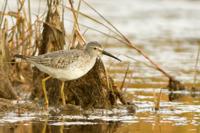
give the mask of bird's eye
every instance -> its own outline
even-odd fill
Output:
[[[95,50],[98,48],[94,47],[94,51]]]

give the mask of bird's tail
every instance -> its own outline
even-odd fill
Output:
[[[25,60],[30,57],[28,57],[28,56],[16,54],[17,55],[14,55],[15,58],[19,58]]]

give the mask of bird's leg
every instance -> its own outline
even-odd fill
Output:
[[[63,81],[62,80],[61,91],[61,95],[62,101],[64,106],[65,104],[65,100],[64,87],[65,82]]]
[[[47,109],[48,107],[48,103],[49,105],[48,100],[46,88],[46,81],[50,78],[52,77],[50,76],[47,77],[43,79],[42,80],[42,87],[45,99],[45,105]]]

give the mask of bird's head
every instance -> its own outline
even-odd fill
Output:
[[[103,49],[102,45],[95,41],[93,42],[89,42],[86,46],[86,50],[93,56],[99,56],[103,54],[113,58],[119,61],[122,61],[120,59],[111,54],[107,52]]]

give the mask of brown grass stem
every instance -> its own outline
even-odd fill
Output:
[[[109,21],[94,8],[89,4],[83,0],[82,0],[84,3],[96,13],[108,24],[119,34],[121,35],[121,36],[125,41],[124,43],[126,44],[130,47],[134,49],[140,54],[144,56],[155,68],[157,70],[164,74],[164,75],[170,79],[174,80],[174,78],[163,69],[162,70],[161,66],[154,61],[142,50],[135,45],[136,44],[131,43],[131,41],[129,41],[129,39],[123,34]]]
[[[197,76],[197,72],[199,59],[200,51],[200,45],[198,45],[198,50],[196,59],[195,63],[194,72],[193,85],[193,87],[195,87]]]
[[[117,36],[121,38],[122,39],[120,35],[115,31],[108,26],[96,19],[80,11],[74,10],[76,13],[94,22],[101,25],[113,33]],[[71,10],[73,10],[69,7],[65,6],[66,9]]]
[[[6,10],[7,5],[7,1],[9,0],[5,0],[5,4],[4,4],[3,8],[2,12],[3,10],[2,14],[4,14]],[[1,27],[3,22],[4,16],[5,15],[1,15],[0,20],[0,29]]]
[[[122,90],[125,84],[125,83],[128,73],[130,65],[131,64],[128,64],[124,77],[122,83],[120,87],[120,90]]]

